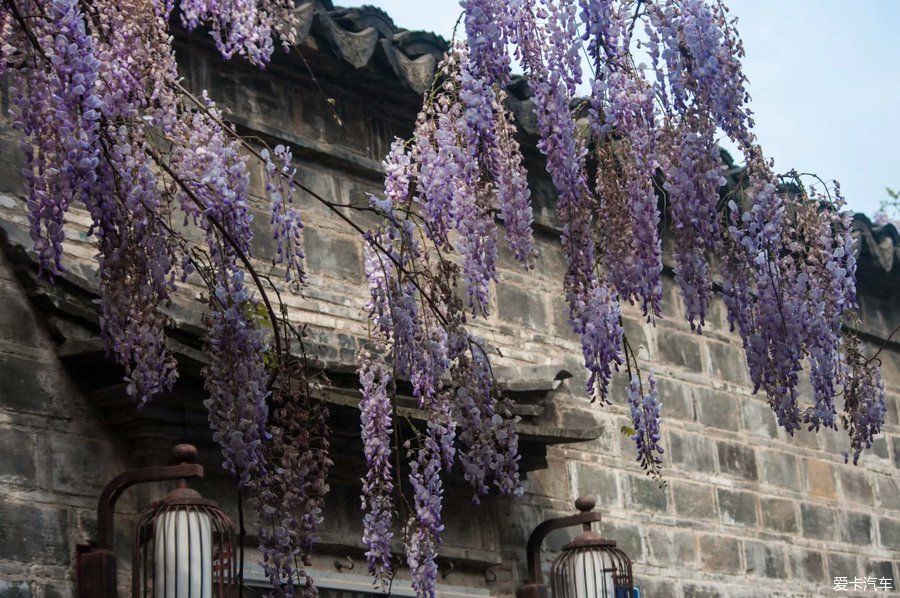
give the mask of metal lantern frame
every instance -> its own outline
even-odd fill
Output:
[[[210,542],[208,549],[212,578],[210,593],[203,593],[203,598],[230,598],[237,595],[239,579],[237,568],[234,527],[230,519],[213,501],[205,499],[195,490],[188,487],[187,479],[204,477],[204,468],[196,463],[197,449],[188,443],[174,446],[172,453],[176,465],[144,468],[124,472],[108,483],[101,494],[97,510],[97,540],[78,546],[76,560],[77,598],[117,598],[117,564],[113,549],[115,504],[125,490],[136,484],[152,482],[177,481],[177,487],[152,505],[139,519],[133,535],[132,598],[142,598],[156,595],[154,584],[157,564],[153,550],[158,523],[183,512],[187,521],[208,521]],[[190,533],[187,557],[191,559]],[[201,545],[201,554],[205,554]]]
[[[590,528],[592,523],[601,521],[601,513],[593,511],[596,501],[594,497],[584,496],[574,501],[579,514],[547,520],[537,526],[528,538],[527,549],[528,582],[517,589],[516,598],[548,598],[549,594],[541,566],[541,547],[546,536],[554,530],[582,525],[582,532],[566,545],[551,564],[550,575],[554,598],[580,598],[570,589],[577,586],[577,576],[581,575],[584,584],[592,583],[603,588],[605,598],[606,582],[596,577],[599,570],[604,577],[609,574],[613,587],[609,598],[630,597],[633,589],[632,568],[630,558],[611,541]]]

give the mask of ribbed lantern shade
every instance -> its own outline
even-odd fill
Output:
[[[177,488],[155,503],[140,519],[135,529],[133,572],[133,598],[230,598],[238,595],[235,541],[233,525],[225,513],[212,501],[205,499],[195,490],[187,487],[185,480],[181,480]]]
[[[212,580],[211,523],[209,514],[191,507],[168,510],[156,516],[154,523],[155,566],[154,577],[154,598],[195,598],[211,596]]]

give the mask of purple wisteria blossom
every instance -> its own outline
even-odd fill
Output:
[[[660,425],[660,415],[661,405],[655,379],[651,370],[647,378],[648,386],[646,394],[643,393],[640,380],[636,374],[632,376],[629,387],[628,396],[633,429],[634,433],[631,438],[635,443],[637,450],[637,459],[648,474],[660,477],[659,469],[662,462],[661,455],[665,452],[660,443],[661,436]]]
[[[285,278],[286,282],[305,283],[305,274],[303,264],[302,233],[303,225],[300,213],[294,203],[296,190],[294,181],[296,174],[296,169],[292,167],[292,152],[285,146],[279,145],[274,148],[272,158],[268,150],[264,149],[261,154],[264,160],[266,190],[271,202],[270,207],[270,220],[276,245],[276,253],[275,264],[284,265],[286,271]]]
[[[363,540],[368,548],[366,556],[370,573],[383,581],[391,574],[391,549],[393,513],[393,476],[391,462],[391,450],[393,425],[391,400],[388,394],[388,385],[391,379],[383,364],[370,354],[360,355],[362,366],[360,370],[360,384],[362,391],[362,399],[360,403],[362,436],[367,467],[367,472],[363,479],[362,506],[365,513],[363,520],[364,529]]]

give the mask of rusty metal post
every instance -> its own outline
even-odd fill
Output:
[[[133,485],[140,483],[201,478],[205,475],[202,465],[193,463],[197,455],[197,448],[188,444],[178,444],[173,449],[173,457],[178,465],[137,469],[120,474],[107,484],[100,496],[97,512],[97,541],[78,545],[76,555],[76,580],[79,598],[117,598],[117,562],[113,553],[115,504],[123,492]]]
[[[544,540],[549,533],[555,530],[579,525],[583,526],[584,531],[589,531],[591,523],[601,521],[601,513],[592,511],[596,505],[596,499],[591,496],[582,496],[575,501],[576,508],[580,511],[578,514],[544,521],[534,529],[528,540],[526,549],[527,553],[528,581],[517,589],[516,598],[547,598],[549,594],[548,589],[544,582],[541,567],[541,547]]]

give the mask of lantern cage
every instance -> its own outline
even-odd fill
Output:
[[[633,587],[631,561],[623,551],[617,548],[615,542],[602,537],[597,533],[589,530],[583,532],[571,542],[563,547],[562,551],[551,564],[552,598],[630,598]]]
[[[544,521],[534,529],[528,540],[527,549],[528,581],[517,589],[517,598],[548,598],[550,586],[553,598],[631,598],[637,594],[633,584],[631,560],[613,541],[605,538],[591,529],[591,523],[601,521],[601,513],[593,511],[597,501],[592,496],[584,496],[574,502],[579,514]],[[550,581],[545,585],[541,562],[541,544],[551,531],[581,525],[583,531],[566,545],[552,563],[549,571]]]
[[[181,480],[178,487],[163,498],[155,502],[140,518],[135,528],[133,547],[132,598],[231,598],[238,595],[238,582],[235,536],[231,520],[213,501],[205,499]]]
[[[196,463],[197,449],[190,444],[178,444],[172,451],[174,465],[138,469],[127,471],[117,476],[106,485],[98,501],[96,539],[79,545],[76,554],[77,598],[117,598],[117,560],[113,549],[115,504],[124,491],[135,484],[152,482],[177,481],[177,487],[161,499],[154,502],[149,510],[141,516],[135,528],[132,551],[132,598],[231,598],[239,594],[234,528],[229,518],[213,501],[207,500],[187,485],[187,479],[204,477],[203,467]]]

